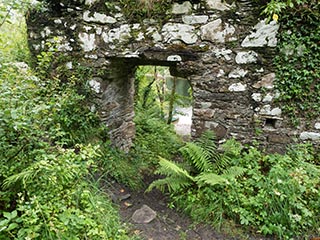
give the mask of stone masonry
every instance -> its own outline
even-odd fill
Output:
[[[113,11],[108,11],[103,0],[71,0],[48,4],[48,8],[41,12],[33,12],[28,19],[29,44],[32,52],[36,54],[45,49],[45,42],[56,40],[59,53],[76,59],[78,64],[92,68],[96,76],[89,80],[89,84],[100,100],[99,108],[101,118],[110,129],[110,136],[114,144],[120,148],[127,151],[130,147],[135,134],[134,119],[134,76],[136,67],[140,65],[154,65],[169,66],[171,75],[187,78],[192,86],[194,100],[192,126],[192,136],[196,137],[208,129],[213,130],[220,141],[233,137],[244,143],[258,142],[260,146],[265,147],[270,151],[283,151],[286,145],[293,142],[312,141],[315,145],[320,143],[320,119],[314,119],[310,125],[305,126],[301,118],[301,125],[296,128],[290,127],[289,120],[281,111],[281,104],[276,100],[279,94],[274,88],[275,75],[272,65],[272,60],[276,52],[278,24],[261,19],[259,5],[253,0],[239,0],[232,3],[219,0],[187,1],[177,1],[172,4],[170,19],[160,24],[156,17],[135,22],[126,19],[117,1],[111,1],[115,6]],[[74,67],[72,62],[65,62],[71,72]]]

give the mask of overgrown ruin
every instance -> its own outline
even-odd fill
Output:
[[[102,119],[110,129],[110,136],[114,144],[125,151],[129,149],[135,134],[134,118],[134,76],[136,67],[140,65],[150,65],[169,66],[172,75],[187,78],[192,87],[194,100],[192,126],[192,136],[197,137],[206,129],[212,129],[220,141],[232,137],[244,143],[251,143],[255,141],[270,151],[282,151],[288,143],[312,140],[317,145],[320,141],[320,118],[314,119],[307,125],[303,119],[297,128],[292,127],[289,119],[281,111],[281,103],[276,101],[278,94],[274,86],[275,75],[272,65],[272,60],[276,53],[278,25],[275,21],[268,22],[260,17],[261,10],[258,1],[250,0],[225,1],[217,0],[189,1],[174,1],[168,13],[168,19],[159,19],[159,16],[151,16],[145,19],[129,19],[117,1],[89,0],[49,2],[47,10],[31,13],[27,21],[30,50],[36,55],[46,48],[45,42],[56,38],[58,51],[70,57],[68,61],[63,63],[71,71],[76,67],[74,63],[89,67],[93,70],[95,76],[88,82],[100,100],[99,109]]]

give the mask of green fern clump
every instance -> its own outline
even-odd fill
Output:
[[[221,169],[227,166],[229,159],[228,155],[219,153],[215,144],[214,135],[210,132],[205,132],[198,141],[186,143],[180,150],[185,162],[179,163],[160,158],[159,167],[155,173],[166,176],[166,178],[154,181],[149,187],[148,192],[153,188],[157,188],[163,191],[167,188],[172,193],[176,193],[192,186],[197,186],[198,188],[202,188],[208,186],[223,185],[228,184],[231,179],[241,176],[245,171],[245,169],[240,167],[232,166],[223,170]]]

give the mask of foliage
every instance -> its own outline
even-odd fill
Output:
[[[318,161],[310,150],[310,146],[302,145],[293,148],[285,155],[273,154],[265,155],[252,147],[245,149],[238,143],[233,140],[229,140],[221,147],[223,152],[218,154],[226,159],[224,169],[220,175],[216,174],[217,164],[222,159],[208,161],[208,158],[202,158],[204,149],[190,148],[186,145],[187,150],[194,153],[192,158],[184,157],[188,162],[176,163],[165,160],[160,160],[160,167],[157,172],[167,176],[151,184],[150,188],[157,187],[163,190],[167,185],[172,198],[172,206],[177,206],[191,215],[194,220],[213,224],[219,227],[229,219],[263,235],[274,235],[281,239],[305,238],[313,234],[319,235],[320,227],[318,219],[320,212],[319,206],[320,192],[320,167],[312,163]],[[217,154],[207,154],[211,158]]]
[[[0,63],[2,64],[6,62],[25,62],[29,60],[30,56],[29,51],[27,45],[27,39],[25,23],[24,20],[20,22],[12,23],[13,24],[5,23],[0,27]]]
[[[232,167],[227,170],[217,170],[229,160],[227,155],[218,153],[214,141],[213,134],[210,132],[205,132],[198,141],[194,143],[190,142],[180,149],[180,150],[186,161],[180,164],[161,158],[160,157],[159,166],[155,173],[165,175],[167,178],[156,180],[149,186],[148,191],[155,187],[164,192],[166,186],[170,192],[175,194],[182,193],[187,189],[195,185],[200,189],[207,186],[211,186],[228,184],[229,180],[240,176],[244,173],[244,168]],[[221,175],[217,174],[221,172]]]
[[[39,2],[30,0],[1,0],[0,5],[0,28],[2,28],[5,23],[12,23],[17,21],[17,15],[26,13],[29,8],[32,7],[36,9],[40,9],[41,8],[41,4]]]
[[[148,18],[155,18],[160,22],[170,18],[170,14],[167,13],[170,9],[172,2],[172,0],[133,0],[135,1],[129,0],[119,0],[120,5],[124,14],[129,21],[138,21],[138,22]]]
[[[280,37],[280,43],[278,47],[279,55],[275,58],[276,74],[277,74],[276,87],[280,92],[280,96],[279,100],[283,103],[283,110],[288,113],[295,125],[299,124],[296,120],[298,115],[308,119],[312,119],[320,114],[320,108],[319,104],[320,98],[320,72],[319,68],[320,64],[320,48],[319,44],[320,38],[320,23],[319,19],[320,5],[319,3],[312,8],[312,11],[304,11],[290,12],[284,15],[282,22],[282,27]],[[318,14],[312,13],[314,9]]]
[[[171,158],[177,151],[181,145],[181,141],[174,131],[173,126],[167,124],[164,118],[164,114],[167,97],[163,88],[166,88],[162,78],[157,78],[156,76],[150,80],[147,76],[148,73],[152,72],[149,66],[144,68],[139,68],[137,72],[136,87],[135,121],[136,127],[136,138],[134,142],[134,148],[132,152],[134,158],[141,158],[141,161],[147,163],[154,165],[159,156],[166,158]],[[164,73],[165,69],[157,67],[157,71],[153,74]]]
[[[125,232],[120,224],[119,217],[106,196],[98,190],[97,185],[88,180],[89,176],[97,170],[96,164],[103,154],[99,145],[94,143],[101,141],[99,136],[104,134],[105,130],[100,124],[96,113],[90,111],[85,99],[88,93],[84,79],[88,79],[87,71],[77,67],[71,72],[64,72],[66,69],[58,69],[54,75],[49,74],[54,59],[64,58],[55,54],[54,46],[49,46],[49,52],[41,53],[37,70],[37,74],[31,71],[25,63],[9,62],[20,58],[18,52],[6,48],[7,53],[15,55],[3,55],[0,64],[0,180],[1,184],[0,189],[0,239],[128,239]],[[5,46],[9,48],[15,45],[17,41],[24,41],[24,37],[12,39],[15,43]],[[1,35],[1,41],[8,39],[8,35]]]
[[[285,15],[289,12],[293,12],[297,14],[311,15],[315,15],[318,19],[319,17],[319,12],[317,8],[319,4],[318,0],[269,0],[264,9],[262,13],[267,14],[271,19],[271,17],[276,21],[278,20],[279,16]]]

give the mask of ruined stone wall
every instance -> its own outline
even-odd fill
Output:
[[[101,0],[74,0],[51,4],[45,11],[32,13],[28,20],[29,45],[35,55],[45,48],[45,42],[58,36],[58,52],[71,56],[80,64],[92,68],[96,75],[88,82],[99,97],[101,118],[110,128],[110,135],[115,145],[125,150],[131,146],[134,135],[134,126],[133,122],[134,112],[133,105],[134,99],[134,76],[135,68],[140,65],[156,65],[169,66],[172,75],[188,78],[192,87],[194,96],[192,135],[197,137],[206,129],[214,130],[220,141],[230,137],[234,137],[244,143],[256,141],[271,151],[281,151],[287,143],[310,140],[317,144],[320,140],[320,119],[314,119],[309,126],[302,125],[297,128],[292,128],[288,120],[281,110],[281,103],[276,101],[278,94],[274,87],[275,74],[272,65],[272,60],[275,54],[279,25],[275,22],[268,23],[259,17],[260,9],[255,0],[239,0],[231,4],[217,0],[189,1],[178,1],[172,4],[169,21],[162,21],[155,16],[142,20],[126,19],[120,6],[116,1],[107,1],[115,5],[111,12]],[[73,67],[70,61],[66,63],[71,72]]]

